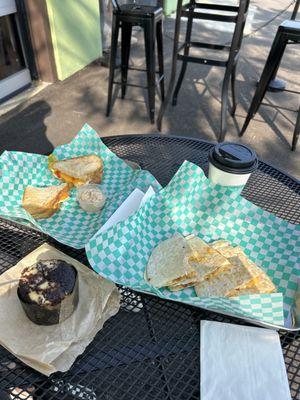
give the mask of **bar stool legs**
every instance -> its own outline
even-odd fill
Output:
[[[165,96],[164,85],[164,72],[163,51],[163,32],[162,21],[159,21],[156,26],[156,30],[157,48],[158,61],[159,73],[159,83],[160,87],[161,101],[164,101]]]
[[[155,90],[156,86],[155,79],[155,35],[156,37],[155,30],[155,24],[150,20],[145,23],[144,28],[145,47],[146,63],[147,74],[148,90],[149,114],[151,123],[154,124],[155,104]]]
[[[148,100],[150,121],[154,124],[155,108],[156,80],[156,74],[155,51],[157,42],[159,83],[161,98],[164,99],[164,71],[163,48],[163,34],[162,30],[163,10],[160,6],[139,5],[133,4],[124,4],[114,8],[113,17],[111,43],[111,54],[108,91],[107,107],[106,116],[109,116],[112,106],[112,94],[114,84],[121,85],[121,99],[125,98],[127,86],[139,87],[148,90]],[[129,66],[129,61],[132,29],[135,25],[143,28],[145,49],[146,68],[137,68]],[[133,70],[146,72],[147,76],[147,86],[127,82],[128,70]],[[118,36],[121,28],[121,81],[114,81]]]
[[[300,22],[292,21],[287,20],[280,25],[278,29],[263,71],[254,96],[251,103],[247,116],[240,133],[239,136],[242,136],[247,128],[252,118],[257,111],[263,99],[271,81],[276,73],[286,47],[290,43],[300,43]],[[291,149],[295,151],[300,132],[300,109],[299,109],[295,126]]]
[[[227,66],[225,73],[223,81],[221,97],[221,130],[218,139],[219,143],[220,142],[224,141],[227,129],[227,120],[228,100],[228,92],[231,75],[231,71]]]
[[[236,95],[235,90],[236,72],[236,63],[235,63],[232,70],[231,77],[231,83],[232,101],[232,106],[230,110],[232,117],[234,117],[236,109]]]
[[[177,6],[174,37],[173,45],[172,64],[169,84],[167,92],[164,100],[161,104],[158,115],[157,122],[157,126],[159,131],[161,131],[162,125],[162,120],[167,106],[170,100],[172,95],[176,77],[177,63],[177,56],[179,39],[180,29],[181,20],[180,11],[182,7],[183,0],[177,0]]]
[[[280,62],[281,58],[286,46],[286,42],[281,34],[278,30],[275,38],[263,71],[254,96],[249,109],[246,119],[242,128],[239,134],[240,138],[243,135],[249,124],[251,120],[257,111],[264,97],[270,83],[278,67],[278,63]]]
[[[119,31],[120,26],[116,19],[115,15],[113,15],[112,26],[111,47],[110,62],[109,81],[108,90],[108,94],[107,107],[106,116],[109,116],[111,110],[113,85],[115,69],[117,50],[117,46]]]
[[[174,106],[177,104],[177,100],[178,94],[182,84],[187,67],[188,62],[185,59],[183,62],[182,60],[182,65],[178,80],[173,94],[172,105]],[[188,18],[187,25],[186,36],[185,41],[186,43],[190,42],[191,38],[193,19],[194,18],[190,15]],[[190,46],[186,46],[184,50],[184,56],[189,56]]]
[[[125,99],[128,70],[129,59],[130,53],[131,38],[132,30],[132,24],[130,23],[122,22],[122,28],[121,49],[121,78],[122,82],[121,89],[121,98]]]
[[[292,147],[292,151],[296,150],[296,146],[299,138],[300,130],[300,107],[297,115],[297,119],[293,136]]]

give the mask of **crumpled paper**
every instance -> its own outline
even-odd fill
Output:
[[[69,369],[75,360],[85,349],[108,319],[117,313],[119,309],[120,299],[119,292],[113,283],[101,277],[76,260],[59,251],[47,244],[43,244],[0,276],[0,344],[26,364],[47,376],[57,371],[65,372]],[[18,282],[2,286],[3,282],[19,278],[22,271],[26,266],[34,265],[38,260],[61,259],[72,264],[78,270],[79,288],[79,303],[73,314],[66,320],[60,324],[49,326],[36,325],[28,319],[17,296]]]

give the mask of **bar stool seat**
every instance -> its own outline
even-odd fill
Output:
[[[162,101],[164,98],[164,76],[163,53],[162,28],[163,12],[162,6],[157,6],[134,4],[127,4],[119,5],[114,0],[114,4],[112,27],[111,52],[108,93],[107,110],[106,115],[109,116],[112,106],[112,97],[113,85],[117,84],[121,85],[121,98],[125,98],[127,86],[140,87],[148,90],[149,112],[151,123],[154,123],[155,107],[155,91],[156,87],[155,68],[155,38],[157,42],[158,68],[160,91]],[[143,28],[144,32],[146,63],[146,69],[132,68],[128,66],[129,62],[130,48],[132,29],[133,26],[139,26]],[[128,70],[132,69],[147,72],[147,87],[135,84],[130,84],[127,82]],[[119,31],[121,29],[122,34],[121,43],[121,82],[114,81],[116,55]]]
[[[300,21],[286,20],[279,26],[263,71],[254,96],[251,103],[246,119],[239,135],[242,136],[246,130],[251,120],[254,116],[260,106],[271,81],[279,66],[286,47],[289,44],[300,44]],[[292,149],[295,151],[300,132],[300,109],[299,107],[292,143]]]
[[[139,5],[137,4],[121,4],[123,5],[119,5],[119,9],[115,10],[117,14],[118,13],[123,14],[124,17],[126,15],[125,14],[129,16],[146,17],[150,15],[159,14],[161,14],[163,10],[160,6]]]

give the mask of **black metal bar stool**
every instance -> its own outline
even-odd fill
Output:
[[[165,100],[161,106],[157,122],[158,129],[161,130],[163,116],[173,92],[173,105],[177,104],[177,98],[186,70],[188,62],[203,64],[226,68],[222,87],[221,104],[221,128],[218,138],[219,142],[224,140],[227,128],[228,93],[230,80],[231,80],[232,98],[232,106],[230,110],[232,117],[235,113],[236,108],[235,87],[235,83],[236,67],[238,60],[249,3],[249,0],[240,0],[238,6],[234,6],[222,4],[204,3],[199,3],[194,0],[183,6],[183,0],[178,0],[175,27],[173,54],[170,82]],[[234,31],[230,45],[213,44],[200,42],[191,41],[192,27],[194,19],[207,20],[235,24]],[[194,47],[213,50],[217,52],[227,52],[228,56],[225,61],[210,58],[190,56],[190,49]],[[185,41],[179,48],[179,38],[181,19],[183,17],[187,17],[187,25]],[[173,90],[176,76],[177,60],[182,60],[182,66],[174,93]]]
[[[291,20],[296,20],[300,5],[300,0],[295,0],[295,5],[292,13]]]
[[[247,128],[251,120],[257,111],[264,97],[274,73],[278,68],[286,47],[286,45],[291,44],[300,43],[300,22],[290,20],[286,20],[279,26],[263,71],[254,96],[247,115],[246,119],[239,135],[242,136]],[[300,109],[299,109],[296,123],[292,143],[292,150],[296,150],[296,145],[299,137],[300,129]]]
[[[109,116],[112,105],[112,98],[113,84],[117,84],[121,85],[121,96],[124,100],[127,86],[140,87],[148,89],[149,108],[149,112],[151,123],[154,123],[155,107],[155,91],[156,87],[155,70],[155,37],[157,42],[160,92],[162,100],[164,99],[164,77],[163,54],[162,28],[163,10],[161,6],[155,6],[132,4],[119,5],[116,1],[113,1],[114,8],[113,13],[111,47],[111,51],[108,92],[107,111],[106,115]],[[132,68],[128,66],[129,60],[132,28],[133,26],[141,26],[144,30],[146,65],[146,69],[142,69]],[[147,72],[147,86],[132,84],[127,83],[128,69],[132,69]],[[114,79],[118,37],[120,27],[121,29],[121,82],[115,81]]]
[[[286,87],[286,85],[285,81],[282,80],[277,78],[276,77],[279,66],[280,63],[279,62],[277,70],[275,71],[271,81],[268,87],[268,89],[269,91],[278,92],[284,91]],[[291,20],[296,20],[298,12],[300,5],[300,0],[295,0],[295,3],[293,11],[291,16]]]

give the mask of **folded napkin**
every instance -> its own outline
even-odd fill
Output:
[[[201,367],[201,400],[213,400],[217,399],[228,400],[287,400],[291,399],[285,366],[279,336],[276,331],[260,328],[208,321],[201,321],[200,351]]]

